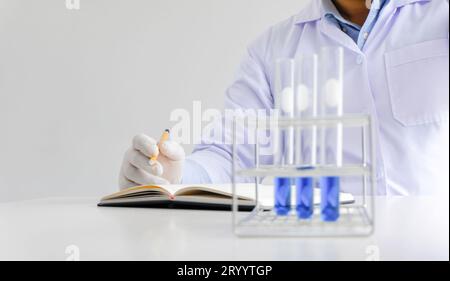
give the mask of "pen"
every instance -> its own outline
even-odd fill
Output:
[[[170,138],[170,130],[168,129],[166,129],[163,133],[161,137],[159,142],[158,143],[158,149],[162,143],[166,141]],[[151,157],[150,158],[150,163],[153,163],[157,161],[159,154],[159,152],[158,152]]]

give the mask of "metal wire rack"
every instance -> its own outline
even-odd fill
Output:
[[[262,122],[258,119],[246,120],[235,118],[233,127],[232,168],[233,211],[232,216],[233,230],[236,235],[244,237],[264,237],[268,236],[289,237],[331,237],[370,236],[374,231],[374,214],[375,208],[374,193],[376,184],[375,173],[375,147],[374,143],[375,137],[371,117],[367,115],[355,115],[339,117],[303,119],[287,118],[280,118],[276,120]],[[337,126],[341,126],[345,129],[351,128],[360,131],[361,141],[361,147],[360,164],[344,164],[340,166],[318,166],[313,169],[300,169],[294,166],[273,165],[261,164],[260,157],[260,144],[258,138],[258,131],[288,128],[303,129],[313,127],[319,129]],[[287,216],[276,216],[272,206],[262,205],[261,189],[269,187],[261,185],[262,179],[269,177],[312,177],[316,178],[322,176],[338,176],[358,179],[360,191],[354,202],[340,206],[340,219],[335,222],[325,222],[320,219],[320,205],[314,205],[314,215],[309,220],[299,220],[294,211]],[[255,140],[253,145],[255,158],[254,167],[241,169],[239,164],[238,150],[240,145],[237,141],[238,127],[242,129],[242,125],[248,130],[255,130],[254,134]],[[254,190],[255,206],[252,212],[239,212],[237,188],[241,177],[254,179],[255,186]]]

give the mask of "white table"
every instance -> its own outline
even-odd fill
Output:
[[[231,212],[182,210],[97,208],[95,198],[53,198],[0,204],[0,260],[41,260],[64,260],[75,257],[77,252],[81,260],[226,260],[365,260],[369,259],[394,260],[449,260],[449,210],[448,199],[425,197],[393,198],[378,197],[377,202],[376,229],[374,235],[368,238],[323,238],[319,239],[291,238],[238,238],[231,233]],[[74,244],[76,248],[66,248]]]

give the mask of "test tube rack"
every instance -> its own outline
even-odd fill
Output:
[[[346,115],[339,117],[312,118],[308,119],[282,118],[275,120],[261,122],[258,118],[251,120],[234,119],[232,154],[232,220],[233,232],[239,237],[364,237],[372,235],[374,231],[375,193],[376,183],[375,162],[375,133],[371,117],[367,115]],[[273,130],[290,128],[301,129],[316,127],[318,130],[342,125],[344,131],[350,128],[361,134],[361,159],[360,164],[344,164],[340,166],[317,166],[312,169],[298,169],[298,167],[260,164],[260,142],[255,138],[254,150],[255,160],[254,167],[242,169],[239,164],[237,136],[238,126],[246,126],[248,130],[255,130],[254,136],[258,139],[258,132],[262,130]],[[320,219],[320,206],[315,205],[312,218],[305,220],[299,220],[294,210],[287,216],[277,216],[272,206],[265,206],[260,203],[261,188],[267,188],[274,187],[261,184],[263,178],[270,177],[294,178],[299,177],[321,177],[324,176],[353,177],[360,179],[360,193],[355,198],[355,202],[347,205],[340,205],[340,218],[335,222],[325,222]],[[243,177],[249,179],[254,179],[255,208],[250,212],[239,212],[237,186]]]

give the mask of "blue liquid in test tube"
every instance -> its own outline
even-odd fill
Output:
[[[320,55],[321,81],[320,102],[321,110],[320,114],[324,117],[334,117],[338,118],[343,116],[343,48],[322,48]],[[322,128],[321,141],[321,165],[331,165],[337,168],[342,167],[343,163],[343,124],[337,123],[336,127],[328,128]],[[330,176],[325,176],[320,178],[321,198],[321,216],[323,221],[330,222],[338,221],[340,214],[339,210],[340,206],[339,196],[340,188],[340,177]]]
[[[310,55],[302,55],[298,56],[296,61],[295,82],[295,117],[300,120],[317,117],[317,88],[318,66],[318,57],[316,54]],[[295,163],[299,170],[312,170],[316,165],[316,148],[317,128],[314,126],[310,128],[296,128],[295,141]],[[314,210],[314,178],[310,177],[299,177],[295,179],[296,191],[296,210],[298,219],[309,219],[313,216]]]
[[[321,195],[321,216],[323,221],[329,222],[333,222],[338,220],[340,215],[339,209],[340,205],[339,197],[340,187],[340,177],[323,177],[320,179]]]
[[[314,190],[313,183],[314,182],[313,178],[307,177],[303,178],[296,178],[297,198],[297,204],[296,208],[297,214],[300,219],[308,219],[312,217],[314,209],[313,194]]]
[[[280,117],[294,118],[294,59],[281,59],[276,61],[275,96],[275,109],[277,109]],[[293,162],[294,133],[292,127],[278,129],[275,135],[276,140],[274,146],[274,164],[280,168],[292,165]],[[274,208],[277,216],[288,216],[291,209],[291,178],[281,177],[276,177],[274,181],[275,190],[274,191],[275,197]]]
[[[278,216],[287,216],[289,213],[291,209],[291,179],[289,178],[275,178],[275,211]]]

